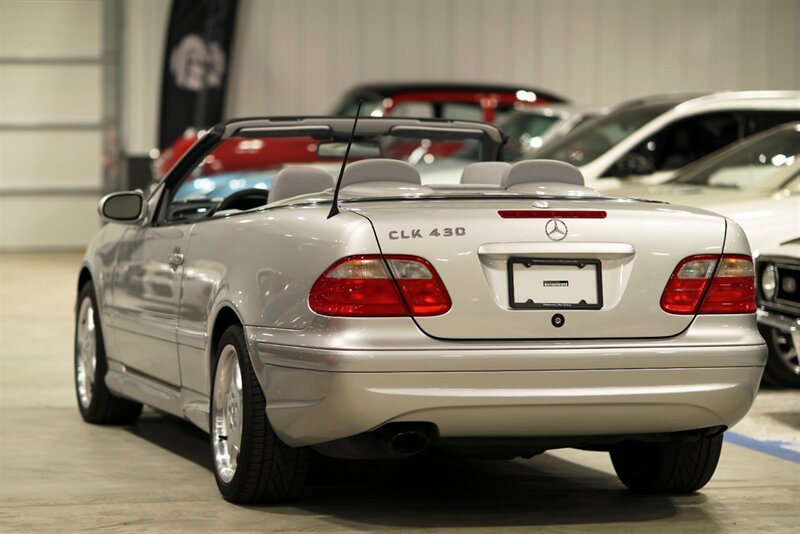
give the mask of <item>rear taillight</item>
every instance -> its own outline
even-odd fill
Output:
[[[432,265],[424,259],[412,256],[390,255],[382,259],[379,255],[350,256],[336,262],[319,277],[313,286],[309,295],[309,306],[315,312],[323,315],[357,317],[416,316],[434,316],[446,313],[451,307],[450,298],[441,280]],[[386,270],[387,263],[392,272],[393,279]]]
[[[661,302],[662,309],[672,314],[694,314],[713,274],[716,264],[719,259],[719,255],[705,255],[691,257],[684,260],[676,267],[662,295]]]
[[[662,309],[672,314],[719,314],[752,313],[756,311],[754,272],[752,258],[745,255],[699,255],[684,259],[674,271],[662,295],[661,302]]]

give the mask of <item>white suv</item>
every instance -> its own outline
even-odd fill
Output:
[[[581,126],[533,154],[533,158],[565,161],[580,168],[588,186],[603,189],[612,189],[627,180],[637,179],[640,183],[660,183],[672,177],[677,170],[698,159],[747,136],[787,122],[800,120],[800,91],[750,91],[746,92],[726,92],[699,96],[675,95],[650,97],[623,103],[607,114]]]

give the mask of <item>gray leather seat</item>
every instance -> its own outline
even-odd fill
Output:
[[[522,160],[510,166],[501,184],[507,189],[516,185],[528,183],[539,183],[544,182],[568,184],[581,186],[585,185],[584,178],[579,169],[567,163],[553,160]]]
[[[476,184],[499,185],[501,184],[505,175],[511,167],[510,163],[497,161],[495,162],[478,162],[469,164],[464,167],[460,181],[461,184]]]
[[[369,159],[351,163],[346,166],[341,184],[342,188],[357,184],[363,184],[385,186],[408,184],[421,185],[420,175],[416,168],[406,162],[390,159]]]
[[[320,169],[312,167],[290,167],[281,170],[278,174],[273,182],[269,195],[269,204],[296,196],[321,192],[327,189],[334,187],[334,179],[326,172]]]

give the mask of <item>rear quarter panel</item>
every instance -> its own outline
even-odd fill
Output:
[[[338,258],[355,254],[377,254],[379,250],[371,226],[365,218],[345,211],[331,219],[326,219],[329,206],[288,206],[196,223],[191,232],[185,256],[178,339],[182,384],[186,387],[207,395],[210,383],[209,365],[212,348],[210,344],[215,319],[224,307],[234,310],[244,325],[299,331],[307,328],[316,317],[306,304],[309,290],[320,274]]]

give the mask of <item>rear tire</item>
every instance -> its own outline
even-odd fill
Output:
[[[764,381],[771,385],[796,388],[800,388],[800,360],[797,352],[794,348],[790,335],[771,326],[759,325],[760,332],[767,343],[769,351],[768,359],[764,372]]]
[[[105,378],[108,368],[102,331],[93,283],[88,281],[79,291],[77,303],[74,350],[74,374],[77,400],[80,413],[84,421],[94,424],[105,424],[128,425],[134,423],[140,416],[143,404],[115,396],[106,387]]]
[[[723,436],[719,435],[695,441],[675,441],[663,443],[624,442],[614,447],[610,452],[612,462],[619,479],[631,490],[647,493],[666,493],[677,494],[694,492],[706,485],[711,478],[717,466],[721,451]]]
[[[310,451],[306,448],[293,448],[282,442],[275,433],[267,419],[265,398],[249,359],[243,332],[241,326],[231,326],[222,335],[216,351],[212,372],[213,377],[210,416],[210,435],[215,477],[220,492],[225,500],[236,503],[284,502],[294,499],[302,492],[310,461]]]

